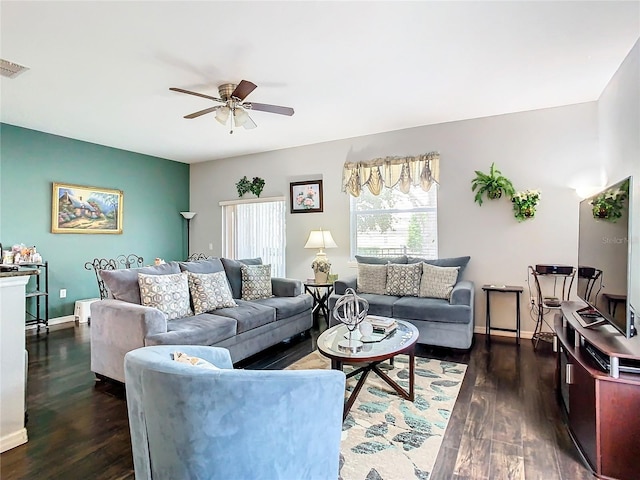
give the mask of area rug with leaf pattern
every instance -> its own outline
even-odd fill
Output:
[[[426,480],[430,478],[446,428],[466,371],[466,365],[445,361],[416,357],[415,376],[415,402],[405,400],[375,374],[371,372],[343,424],[340,465],[340,480],[404,480],[415,479]],[[408,355],[398,355],[392,368],[386,362],[381,365],[393,380],[408,390],[409,376]],[[319,369],[330,368],[330,361],[316,351],[291,365],[288,369]],[[347,380],[347,393],[352,392],[359,375]]]

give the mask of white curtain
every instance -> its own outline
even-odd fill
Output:
[[[408,193],[411,185],[420,187],[425,191],[429,190],[434,183],[439,184],[439,152],[431,152],[423,155],[402,157],[385,157],[362,162],[345,162],[343,169],[342,190],[355,197],[359,196],[364,186],[368,187],[372,194],[379,195],[383,187],[396,188],[404,193]]]

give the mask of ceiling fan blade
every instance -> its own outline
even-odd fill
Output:
[[[208,113],[211,113],[221,107],[217,106],[216,107],[212,107],[184,116],[185,119],[192,119]]]
[[[170,90],[182,93],[188,94],[205,98],[219,102],[223,102],[221,99],[207,95],[182,89],[174,87],[171,87]]]
[[[242,80],[236,87],[230,96],[238,98],[241,101],[245,99],[251,92],[258,87],[250,81]]]
[[[293,108],[274,105],[258,103],[251,102],[242,106],[254,110],[291,116],[295,113]]]
[[[247,119],[243,125],[244,128],[247,129],[253,129],[257,127],[257,124],[250,118],[252,117],[247,116]]]

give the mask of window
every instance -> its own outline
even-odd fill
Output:
[[[285,277],[285,248],[286,244],[285,225],[285,197],[273,197],[270,198],[219,202],[222,207],[222,231],[223,255],[228,258],[239,259],[261,257],[264,264],[271,264],[271,272],[273,277]]]
[[[351,256],[358,255],[385,256],[391,257],[404,254],[429,258],[438,258],[437,227],[437,187],[435,184],[427,193],[419,187],[411,187],[409,193],[405,194],[396,189],[384,188],[379,196],[372,195],[365,187],[359,197],[351,197]]]

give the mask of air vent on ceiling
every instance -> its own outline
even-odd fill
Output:
[[[4,59],[0,59],[0,75],[6,77],[10,78],[14,78],[23,72],[29,69],[28,68],[18,64],[8,61]]]

